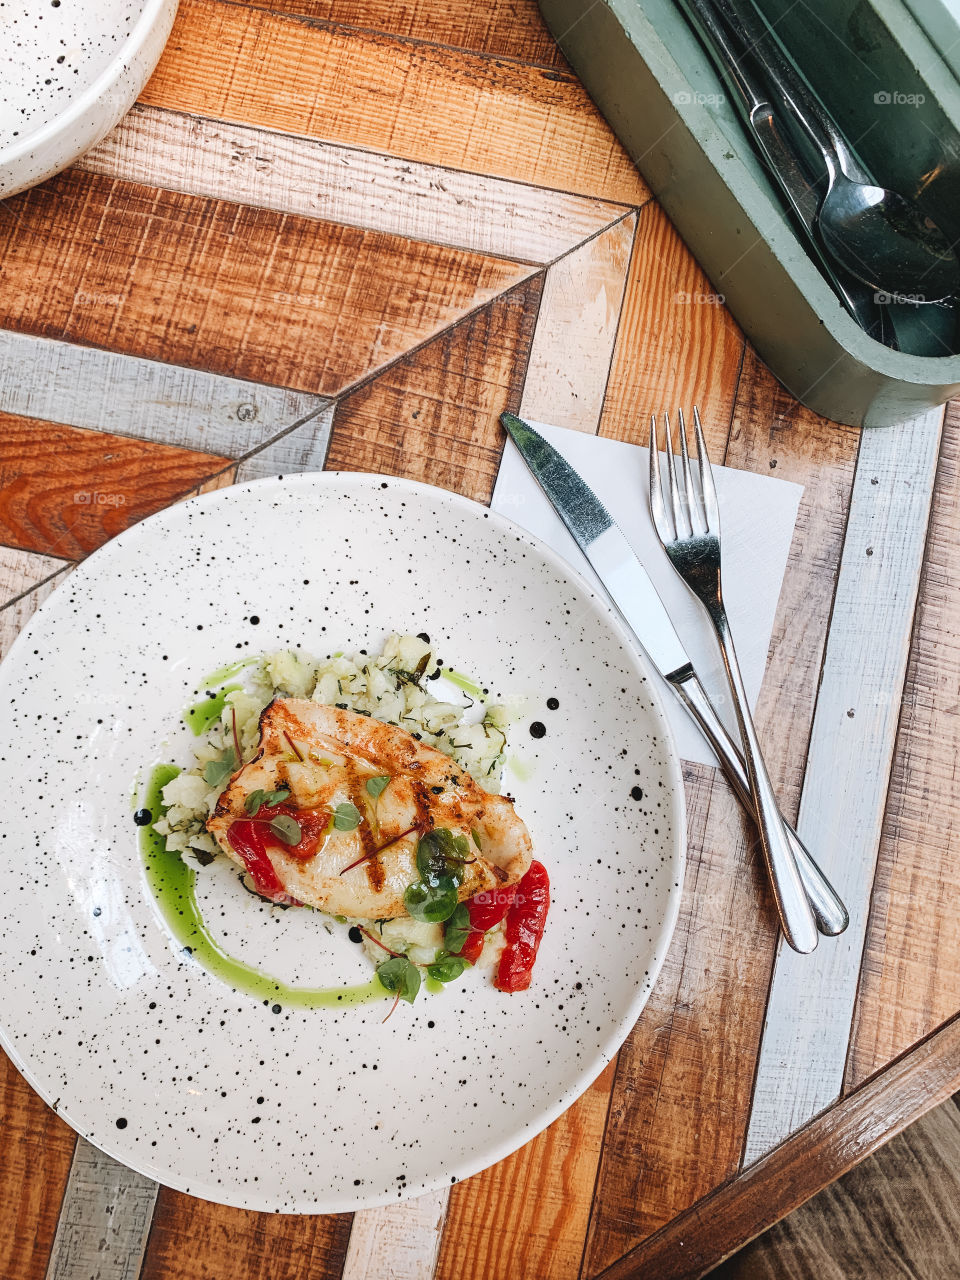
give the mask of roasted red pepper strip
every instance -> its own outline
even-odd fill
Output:
[[[530,986],[533,966],[543,933],[550,903],[549,882],[545,866],[534,860],[518,885],[515,898],[506,916],[505,931],[506,943],[493,984],[504,992],[522,991]]]
[[[228,830],[228,839],[233,849],[237,853],[251,877],[258,893],[271,899],[286,898],[285,890],[266,852],[263,834],[269,828],[249,820],[239,820],[232,823]]]
[[[475,964],[482,950],[485,933],[497,925],[504,917],[514,899],[517,885],[506,888],[483,891],[467,901],[472,931],[468,936],[458,954],[468,960],[471,964]]]

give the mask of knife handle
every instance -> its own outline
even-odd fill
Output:
[[[717,716],[706,692],[691,666],[687,664],[667,677],[674,690],[695,720],[704,736],[716,754],[735,793],[749,814],[754,815],[748,777],[741,751]],[[784,826],[796,861],[801,881],[808,898],[820,932],[827,936],[837,936],[845,930],[849,922],[847,910],[822,871],[806,849],[793,827],[784,819]]]

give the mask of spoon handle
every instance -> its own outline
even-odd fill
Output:
[[[872,182],[826,108],[801,75],[785,52],[779,41],[751,0],[715,0],[718,9],[725,22],[741,35],[744,48],[751,53],[782,94],[784,102],[821,154],[832,177],[838,170],[855,181],[868,183]]]
[[[815,231],[821,196],[798,156],[795,141],[787,135],[771,102],[768,85],[763,84],[754,67],[751,52],[740,45],[715,8],[715,0],[679,0],[681,7],[713,58],[732,91],[748,131],[753,138],[770,174],[776,181],[806,240],[808,249],[847,310],[867,334],[885,345],[897,345],[887,325],[883,308],[874,300],[873,292],[846,274],[839,265],[831,261]]]

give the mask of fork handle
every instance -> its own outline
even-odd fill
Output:
[[[785,832],[775,792],[765,765],[758,737],[753,723],[728,621],[718,591],[716,600],[707,609],[718,638],[734,703],[762,852],[765,859],[784,936],[791,947],[803,954],[815,949],[819,939],[815,920],[800,877],[797,864]]]
[[[754,816],[749,780],[740,749],[716,714],[709,697],[692,667],[689,664],[669,674],[667,678],[717,756],[736,796],[750,815]],[[841,899],[792,826],[783,818],[784,828],[796,861],[802,883],[821,934],[836,937],[848,927],[849,915]]]

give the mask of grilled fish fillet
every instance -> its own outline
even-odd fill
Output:
[[[288,896],[332,914],[372,920],[405,916],[404,891],[419,878],[415,858],[418,836],[435,826],[469,838],[471,853],[459,891],[460,900],[519,880],[531,864],[532,848],[529,832],[508,798],[486,793],[461,767],[441,752],[418,741],[407,731],[356,713],[301,699],[277,699],[264,710],[260,722],[261,737],[259,755],[234,774],[207,825],[223,851],[240,865],[244,865],[227,836],[233,822],[250,818],[243,802],[254,791],[290,790],[285,809],[332,812],[340,805],[352,803],[363,817],[353,831],[328,830],[315,854],[304,860],[271,843],[266,852]],[[365,784],[374,777],[391,779],[375,803]]]

